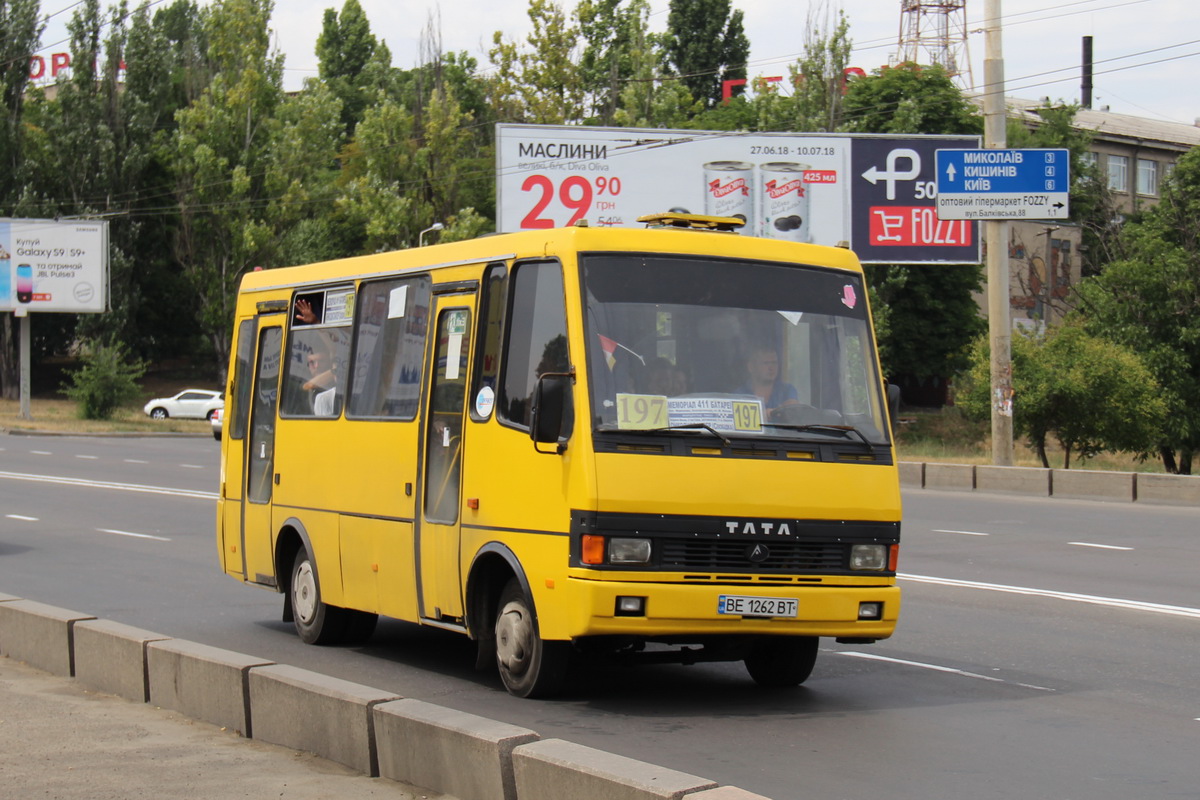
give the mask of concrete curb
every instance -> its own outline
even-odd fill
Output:
[[[1057,498],[1193,506],[1200,505],[1200,476],[1089,470],[1076,470],[949,464],[933,462],[899,462],[900,483],[903,488],[960,491],[976,491]]]
[[[310,752],[373,777],[382,777],[466,800],[545,800],[577,797],[616,800],[693,797],[697,800],[768,800],[738,788],[557,739],[544,740],[533,731],[290,666],[152,632],[0,592],[0,655],[136,702],[146,702],[277,745]]]

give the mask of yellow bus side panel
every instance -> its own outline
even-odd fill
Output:
[[[417,620],[417,603],[415,575],[412,565],[413,553],[413,527],[411,523],[344,515],[341,519],[341,555],[344,602],[349,607],[411,621]]]

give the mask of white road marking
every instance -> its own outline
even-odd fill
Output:
[[[1200,619],[1200,608],[1169,605],[1122,599],[1015,586],[906,574],[896,576],[902,580],[962,588],[968,588],[1056,599],[1124,609],[1149,612]]]
[[[207,468],[202,465],[183,464],[178,465],[182,468],[191,469],[203,469]]]
[[[899,659],[853,651],[836,651],[841,655],[870,660],[880,661],[892,663],[940,672],[953,674],[986,681],[1018,686],[1039,691],[1054,692],[1050,688],[1029,684],[1007,681],[996,677],[983,675],[945,666]]]
[[[39,518],[21,515],[13,514],[7,514],[6,517],[11,519],[25,521],[39,521]]]
[[[218,496],[216,492],[212,492],[143,485],[88,480],[22,473],[0,472],[0,479],[7,479],[94,488],[110,489],[124,491],[167,495],[209,500],[215,500]]]
[[[139,464],[148,464],[149,462],[144,460],[136,459],[123,459],[124,463]]]
[[[145,539],[167,542],[172,541],[169,538],[146,534],[142,534],[114,529],[96,529],[97,531],[112,534]]]
[[[1077,546],[1122,551],[1131,551],[1135,549],[1133,547],[1109,545],[1093,543],[1081,542],[1074,541],[1072,542],[1068,542],[1068,544]]]
[[[49,451],[33,450],[29,453],[40,455],[51,455],[53,454]]]
[[[933,532],[940,533],[946,533],[984,537],[992,535],[990,533],[958,530],[935,529]]]
[[[99,457],[94,455],[86,455],[76,454],[75,457],[79,459],[90,460],[98,460]]]

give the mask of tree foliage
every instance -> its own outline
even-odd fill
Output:
[[[1194,455],[1200,444],[1200,358],[1200,150],[1193,150],[1181,157],[1164,186],[1160,204],[1126,225],[1122,239],[1127,256],[1108,265],[1101,274],[1085,280],[1079,288],[1080,310],[1090,331],[1140,352],[1161,387],[1167,410],[1158,450],[1168,471],[1190,474]]]
[[[117,409],[137,398],[141,390],[137,382],[145,371],[145,364],[138,360],[131,360],[124,344],[107,345],[91,341],[83,346],[82,366],[68,375],[71,381],[63,386],[64,395],[77,402],[78,415],[84,419],[101,420],[111,418]]]
[[[710,109],[721,103],[723,81],[745,79],[750,47],[744,32],[743,11],[732,9],[730,0],[670,0],[666,36],[663,44],[670,66],[693,97]]]
[[[1081,325],[1064,325],[1039,336],[1015,335],[1012,340],[1013,390],[1013,427],[1016,434],[1027,437],[1046,468],[1050,467],[1046,442],[1052,435],[1062,447],[1064,455],[1063,468],[1070,468],[1073,455],[1085,460],[1103,452],[1128,452],[1143,454],[1153,449],[1158,441],[1166,407],[1149,368],[1133,350],[1088,334]],[[981,420],[991,416],[990,358],[987,337],[979,337],[972,348],[971,367],[958,391],[957,402],[968,414]]]

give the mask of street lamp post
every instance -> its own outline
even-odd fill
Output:
[[[425,234],[434,231],[441,231],[444,227],[443,223],[439,222],[435,222],[429,227],[423,230],[419,234],[419,246],[424,247],[424,238]]]

